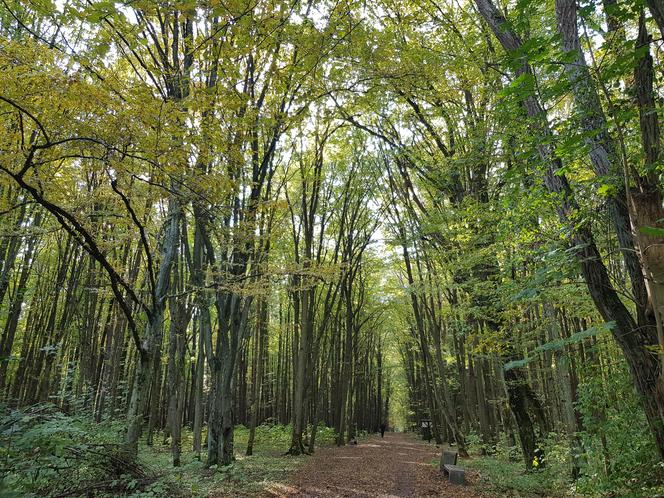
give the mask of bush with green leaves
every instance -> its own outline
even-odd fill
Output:
[[[152,472],[143,465],[128,457],[120,443],[121,426],[117,423],[95,423],[91,418],[84,416],[68,416],[50,404],[40,404],[22,410],[3,408],[0,420],[1,437],[0,452],[3,497],[15,494],[22,496],[88,496],[130,493],[141,489],[155,480]]]
[[[470,447],[473,454],[479,456],[483,448],[491,449],[490,456],[486,456],[464,461],[464,464],[478,471],[482,483],[484,487],[500,496],[563,496],[570,492],[570,474],[568,462],[569,448],[565,438],[552,432],[550,435],[539,443],[545,454],[545,467],[527,472],[523,467],[522,455],[518,446],[514,445],[505,433],[501,433],[493,447],[487,448],[476,434],[469,437]]]
[[[584,431],[581,436],[585,452],[582,473],[577,485],[577,491],[583,494],[591,494],[605,496],[617,496],[650,497],[664,494],[664,466],[660,459],[650,433],[644,414],[632,385],[624,361],[612,366],[611,375],[603,375],[599,370],[588,370],[578,390],[579,401],[578,408],[582,416]]]

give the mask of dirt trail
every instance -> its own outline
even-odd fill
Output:
[[[431,463],[433,459],[440,455],[440,450],[435,445],[422,442],[409,435],[397,433],[386,433],[384,439],[374,436],[362,441],[358,445],[319,449],[292,477],[289,484],[272,485],[266,493],[265,497],[329,497],[378,498],[413,497],[478,497],[472,486],[455,486],[448,483]]]

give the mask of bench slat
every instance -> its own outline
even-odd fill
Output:
[[[465,484],[465,470],[455,464],[444,463],[441,465],[441,469],[444,475],[448,475],[449,482],[453,484],[458,484],[462,485]]]
[[[456,465],[457,461],[458,453],[456,452],[444,450],[442,451],[441,460],[441,467],[442,469],[444,465]]]

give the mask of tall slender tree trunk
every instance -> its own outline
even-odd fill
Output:
[[[13,231],[7,237],[3,237],[1,242],[0,251],[0,305],[3,303],[5,295],[9,287],[10,277],[25,237],[20,236],[21,227],[24,221],[27,209],[25,202],[21,207],[13,226]]]
[[[138,441],[141,434],[143,414],[153,380],[153,367],[159,359],[154,356],[161,346],[163,321],[167,295],[170,283],[170,274],[172,265],[175,259],[179,239],[180,209],[175,200],[170,199],[163,239],[161,245],[161,259],[154,291],[154,303],[151,309],[138,357],[132,392],[128,406],[127,419],[127,431],[125,437],[125,442],[130,455],[136,456],[138,451]]]
[[[211,326],[209,312],[207,305],[199,308],[200,317],[199,318],[199,331],[195,377],[194,412],[193,435],[193,449],[199,459],[202,448],[202,430],[204,414],[203,394],[203,390],[205,363],[204,340],[205,336],[211,334]]]
[[[268,306],[267,299],[262,299],[258,306],[258,323],[256,329],[254,355],[254,381],[252,385],[252,398],[250,422],[250,431],[247,445],[246,454],[248,456],[252,455],[256,429],[258,422],[263,391],[264,347],[264,342],[267,341],[268,323]]]
[[[7,369],[10,355],[12,351],[22,309],[24,297],[27,289],[27,285],[34,259],[38,238],[36,234],[32,234],[28,239],[21,267],[21,271],[8,312],[0,344],[0,394],[4,390],[6,383]],[[42,214],[39,210],[35,216],[32,227],[37,229],[41,224]]]
[[[296,370],[294,381],[293,418],[293,426],[291,446],[288,452],[293,455],[298,455],[305,452],[303,437],[303,433],[305,426],[305,398],[307,387],[308,379],[306,374],[308,365],[310,360],[312,332],[313,326],[311,313],[313,293],[313,289],[305,289],[300,292],[300,301],[301,321]]]

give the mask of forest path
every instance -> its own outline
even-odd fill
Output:
[[[431,464],[432,460],[439,457],[441,450],[434,445],[422,442],[410,435],[399,433],[386,433],[384,440],[379,436],[372,436],[356,445],[318,449],[311,459],[295,472],[288,484],[272,485],[268,490],[265,497],[326,497],[383,498],[410,497],[476,497],[481,495],[475,493],[472,486],[463,487],[451,485],[440,474],[437,468]]]

